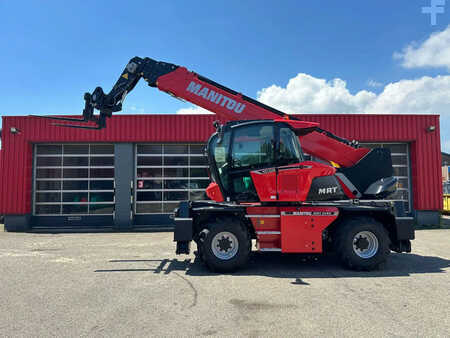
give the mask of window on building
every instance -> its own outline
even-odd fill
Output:
[[[34,148],[34,192],[33,215],[83,215],[98,214],[109,215],[113,214],[115,201],[114,192],[114,146],[107,144],[37,144]]]
[[[204,144],[138,144],[136,147],[136,153],[135,212],[137,214],[152,214],[171,213],[181,200],[208,200],[205,190],[209,183],[208,167],[207,158],[203,155]]]

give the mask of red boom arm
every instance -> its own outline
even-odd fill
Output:
[[[174,71],[158,78],[156,82],[158,89],[180,98],[184,99],[203,108],[215,113],[222,122],[230,120],[274,119],[289,123],[297,130],[308,129],[319,126],[318,124],[288,119],[292,118],[287,114],[277,111],[272,108],[263,105],[257,101],[253,102],[241,94],[219,85],[190,71],[183,67],[180,67]],[[302,148],[309,154],[326,160],[335,162],[342,166],[348,167],[357,163],[364,155],[368,153],[369,149],[353,147],[339,140],[317,130],[314,130],[307,133],[300,132],[301,136]],[[284,114],[284,120],[281,120],[279,113]]]

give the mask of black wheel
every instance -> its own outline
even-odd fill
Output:
[[[386,230],[382,224],[371,218],[367,217],[358,217],[345,220],[339,224],[334,237],[334,245],[336,253],[343,264],[348,267],[355,270],[364,270],[369,271],[377,268],[380,264],[385,262],[390,252],[389,246],[390,240]]]
[[[247,228],[239,220],[231,218],[221,218],[212,223],[208,224],[208,230],[203,232],[205,235],[200,251],[204,261],[210,270],[220,272],[228,272],[233,271],[243,266],[247,263],[251,249],[251,240]]]

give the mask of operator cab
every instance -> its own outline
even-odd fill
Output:
[[[298,137],[288,123],[269,121],[231,122],[218,128],[218,132],[212,135],[207,146],[207,152],[210,165],[210,172],[212,181],[218,184],[223,196],[232,200],[250,202],[258,202],[259,198],[253,183],[250,172],[261,169],[278,167],[302,162],[304,158]]]

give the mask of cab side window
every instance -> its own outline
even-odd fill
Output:
[[[298,138],[292,130],[288,128],[280,128],[279,163],[280,165],[284,165],[293,163],[297,163],[301,161],[301,155],[299,149]]]

